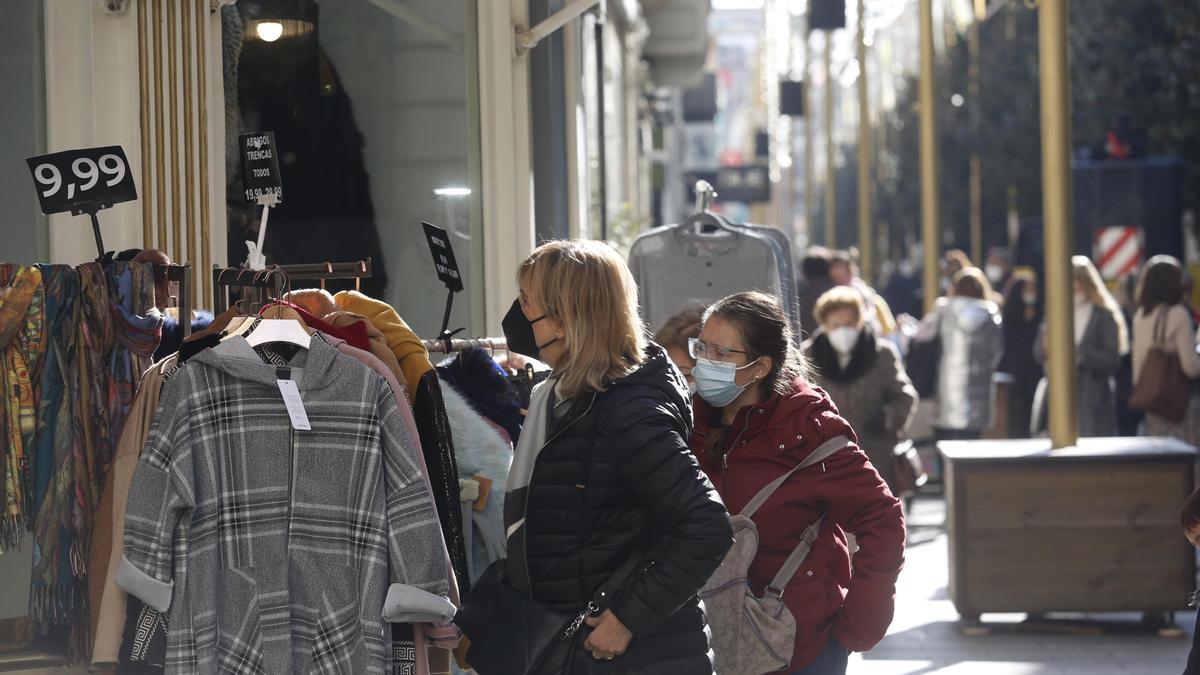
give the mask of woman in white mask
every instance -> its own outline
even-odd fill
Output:
[[[864,319],[865,309],[861,295],[849,287],[836,287],[818,298],[814,314],[821,328],[803,346],[803,351],[814,367],[814,381],[829,394],[841,414],[854,428],[861,446],[894,493],[896,489],[891,451],[907,430],[917,405],[917,393],[900,363],[897,351],[891,342],[879,339]]]

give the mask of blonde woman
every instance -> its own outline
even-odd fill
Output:
[[[1129,351],[1128,329],[1119,306],[1104,284],[1096,268],[1086,256],[1074,256],[1072,260],[1074,297],[1074,339],[1076,347],[1076,372],[1079,436],[1084,437],[1107,437],[1116,435],[1116,418],[1115,377],[1123,355]],[[1049,382],[1043,378],[1035,398],[1036,419],[1032,432],[1044,431],[1046,416],[1046,393]],[[1045,335],[1046,325],[1043,321],[1039,338],[1035,343],[1034,356],[1039,363],[1045,363],[1046,355]]]
[[[713,673],[705,619],[696,596],[733,542],[727,510],[687,448],[692,416],[687,383],[661,347],[645,341],[634,280],[620,255],[604,242],[562,241],[543,244],[519,268],[520,297],[503,323],[510,349],[538,358],[553,367],[553,376],[535,390],[510,474],[505,506],[508,537],[507,581],[514,589],[558,610],[573,612],[596,603],[569,656],[549,659],[537,672],[589,673],[600,667],[604,673]],[[637,560],[633,572],[611,589],[614,577],[628,560]]]

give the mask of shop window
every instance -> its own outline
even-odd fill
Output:
[[[5,148],[9,159],[0,164],[0,234],[3,238],[3,262],[32,263],[48,259],[45,218],[41,214],[26,165],[23,158],[43,153],[45,105],[43,51],[43,17],[42,2],[0,2],[0,80],[3,84],[3,101],[0,105],[0,146]]]
[[[470,292],[472,280],[481,280],[479,217],[477,66],[474,47],[475,0],[320,0],[245,0],[223,10],[230,263],[238,264],[246,259],[245,241],[256,238],[259,211],[244,204],[235,138],[241,133],[274,130],[283,182],[283,202],[270,216],[265,248],[268,263],[323,263],[374,258],[376,277],[363,283],[363,291],[390,302],[419,334],[433,336],[440,327],[445,299],[420,224],[425,220],[448,229],[469,290],[455,302],[451,327],[471,327],[471,303],[483,301]]]

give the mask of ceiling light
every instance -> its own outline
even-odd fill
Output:
[[[256,27],[256,33],[264,42],[273,42],[279,39],[283,33],[283,25],[275,21],[264,21],[258,23]]]
[[[470,196],[472,192],[471,188],[461,187],[446,187],[433,190],[435,195],[441,197],[461,197]]]

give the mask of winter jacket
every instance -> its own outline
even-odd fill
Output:
[[[896,579],[903,564],[905,529],[901,507],[861,449],[854,445],[791,477],[754,517],[760,537],[759,553],[749,571],[751,588],[760,595],[795,547],[803,531],[825,512],[827,519],[805,561],[785,590],[783,602],[796,619],[797,630],[791,672],[811,665],[832,638],[851,651],[868,651],[884,637],[893,617]],[[738,513],[765,486],[799,464],[821,444],[839,435],[855,440],[854,432],[823,391],[798,378],[787,395],[774,394],[761,404],[740,409],[716,450],[718,459],[704,447],[710,436],[718,430],[721,412],[696,397],[696,427],[691,446],[732,513]],[[851,563],[845,533],[855,534],[859,548]]]
[[[917,339],[926,338],[926,331],[932,329],[941,341],[941,355],[937,378],[938,407],[933,426],[940,429],[980,431],[990,427],[993,395],[993,377],[1003,353],[1002,321],[997,305],[991,301],[962,297],[939,300],[935,310],[926,318]]]
[[[699,675],[713,672],[706,623],[696,596],[732,544],[731,526],[723,504],[687,449],[691,425],[686,382],[660,347],[650,346],[645,362],[629,375],[610,383],[605,392],[579,394],[561,419],[550,422],[550,432],[534,466],[525,509],[525,560],[533,597],[561,609],[575,612],[586,606],[598,588],[639,549],[642,562],[616,593],[608,608],[634,635],[626,653],[609,664],[596,664],[579,639],[571,673],[591,673]],[[510,580],[520,589],[520,573]]]
[[[815,382],[826,391],[843,417],[855,430],[861,447],[867,454],[875,468],[894,492],[893,449],[910,424],[917,405],[917,393],[901,365],[898,353],[891,341],[877,339],[871,330],[864,328],[845,368],[840,367],[838,356],[824,332],[818,331],[816,336],[804,344],[804,353],[816,366]]]
[[[1121,364],[1121,356],[1118,327],[1115,317],[1103,307],[1095,307],[1091,313],[1081,341],[1076,347],[1077,362],[1076,369],[1078,424],[1080,437],[1110,437],[1116,434],[1115,376]],[[1044,378],[1039,384],[1034,404],[1037,413],[1032,425],[1037,432],[1046,427],[1048,407],[1047,402],[1048,380]],[[1042,344],[1047,327],[1043,324],[1033,348],[1033,355],[1038,363],[1046,363],[1046,354]]]

